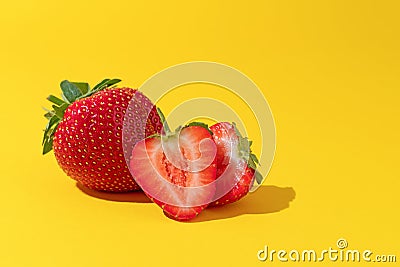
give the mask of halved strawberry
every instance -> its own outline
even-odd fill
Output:
[[[213,133],[213,138],[217,146],[217,154],[216,158],[217,166],[217,180],[223,176],[227,176],[231,179],[234,179],[234,186],[226,193],[210,204],[210,206],[216,206],[234,202],[247,195],[255,180],[255,178],[259,184],[262,180],[262,176],[256,169],[256,164],[258,164],[258,160],[254,154],[252,154],[250,149],[252,142],[242,136],[236,127],[234,123],[224,122],[220,122],[210,127],[210,129]],[[217,193],[220,191],[217,187]]]
[[[164,123],[164,135],[155,135],[139,142],[134,146],[130,163],[130,169],[136,181],[150,198],[153,201],[163,209],[165,214],[169,217],[176,220],[182,221],[191,219],[195,217],[211,202],[215,192],[216,167],[215,158],[216,148],[210,131],[207,126],[199,123],[194,123],[177,130],[175,133],[171,133],[167,125]]]

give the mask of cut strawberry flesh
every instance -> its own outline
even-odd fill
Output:
[[[208,203],[212,201],[215,191],[216,165],[214,161],[216,149],[209,132],[204,128],[197,126],[193,126],[182,129],[180,133],[179,139],[175,136],[149,138],[138,142],[132,151],[132,155],[130,166],[132,173],[138,183],[149,197],[156,203],[163,208],[164,211],[177,220],[187,220],[193,218],[206,207]],[[211,163],[204,167],[204,162],[210,161],[207,155],[213,155]],[[203,143],[207,140],[213,144],[213,147]],[[166,154],[164,150],[169,151]]]

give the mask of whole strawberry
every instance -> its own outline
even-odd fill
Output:
[[[122,137],[122,133],[125,113],[133,96],[140,96],[135,98],[134,110],[129,106],[131,114],[148,115],[144,106],[152,107],[145,126],[143,137],[161,132],[162,124],[155,107],[149,99],[135,89],[127,88],[117,88],[111,87],[121,81],[117,79],[105,79],[91,89],[87,83],[81,83],[65,81],[61,82],[62,99],[50,95],[47,99],[54,104],[53,109],[44,115],[49,120],[44,133],[43,143],[43,154],[47,153],[53,149],[57,161],[59,165],[67,175],[91,189],[103,191],[118,192],[134,191],[140,189],[129,172],[124,156]]]
[[[231,190],[210,204],[210,206],[218,206],[223,205],[237,201],[247,195],[255,180],[260,184],[262,180],[262,176],[256,169],[256,164],[258,164],[258,160],[255,155],[251,153],[250,147],[252,142],[242,136],[234,123],[224,122],[220,122],[211,126],[210,129],[213,133],[213,140],[215,141],[217,148],[216,163],[217,161],[217,179],[226,174],[230,179],[234,179],[235,184]]]

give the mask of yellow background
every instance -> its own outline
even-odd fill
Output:
[[[0,266],[265,266],[272,263],[258,261],[255,254],[266,245],[273,249],[324,249],[335,246],[337,238],[345,237],[351,249],[370,249],[376,253],[400,255],[398,206],[399,202],[400,32],[399,1],[245,1],[241,4],[231,1],[71,1],[2,1],[0,18],[1,102]],[[60,81],[64,79],[94,83],[105,77],[120,77],[125,85],[137,87],[153,74],[171,65],[194,60],[218,61],[238,69],[252,78],[263,91],[273,111],[277,129],[277,150],[274,164],[264,186],[246,199],[228,207],[204,211],[193,223],[180,223],[167,219],[156,205],[149,203],[139,194],[120,197],[105,195],[93,197],[81,191],[58,167],[53,155],[41,156],[40,144],[45,121],[41,107],[47,105],[45,98],[49,93],[58,94]]]

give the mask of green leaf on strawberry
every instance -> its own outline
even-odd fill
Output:
[[[47,97],[47,101],[48,100],[53,103],[59,106],[67,102],[65,102],[65,101],[55,96],[51,95]]]
[[[67,99],[69,103],[72,103],[81,96],[83,95],[82,91],[80,90],[78,86],[77,86],[73,83],[72,83],[67,80],[65,80],[60,83],[61,90],[62,89],[63,96]]]
[[[83,95],[89,92],[90,91],[90,87],[88,83],[84,82],[71,82],[76,86],[77,86],[82,93],[82,95]]]
[[[43,139],[42,141],[43,149],[42,153],[45,154],[52,150],[52,144],[55,130],[60,122],[63,118],[66,110],[72,103],[80,99],[86,98],[106,88],[108,88],[116,84],[122,80],[118,79],[105,79],[98,84],[91,91],[89,84],[85,82],[72,82],[65,80],[60,83],[61,90],[62,90],[61,99],[53,95],[48,95],[47,100],[53,103],[52,110],[46,110],[45,117],[49,120],[44,131]]]

